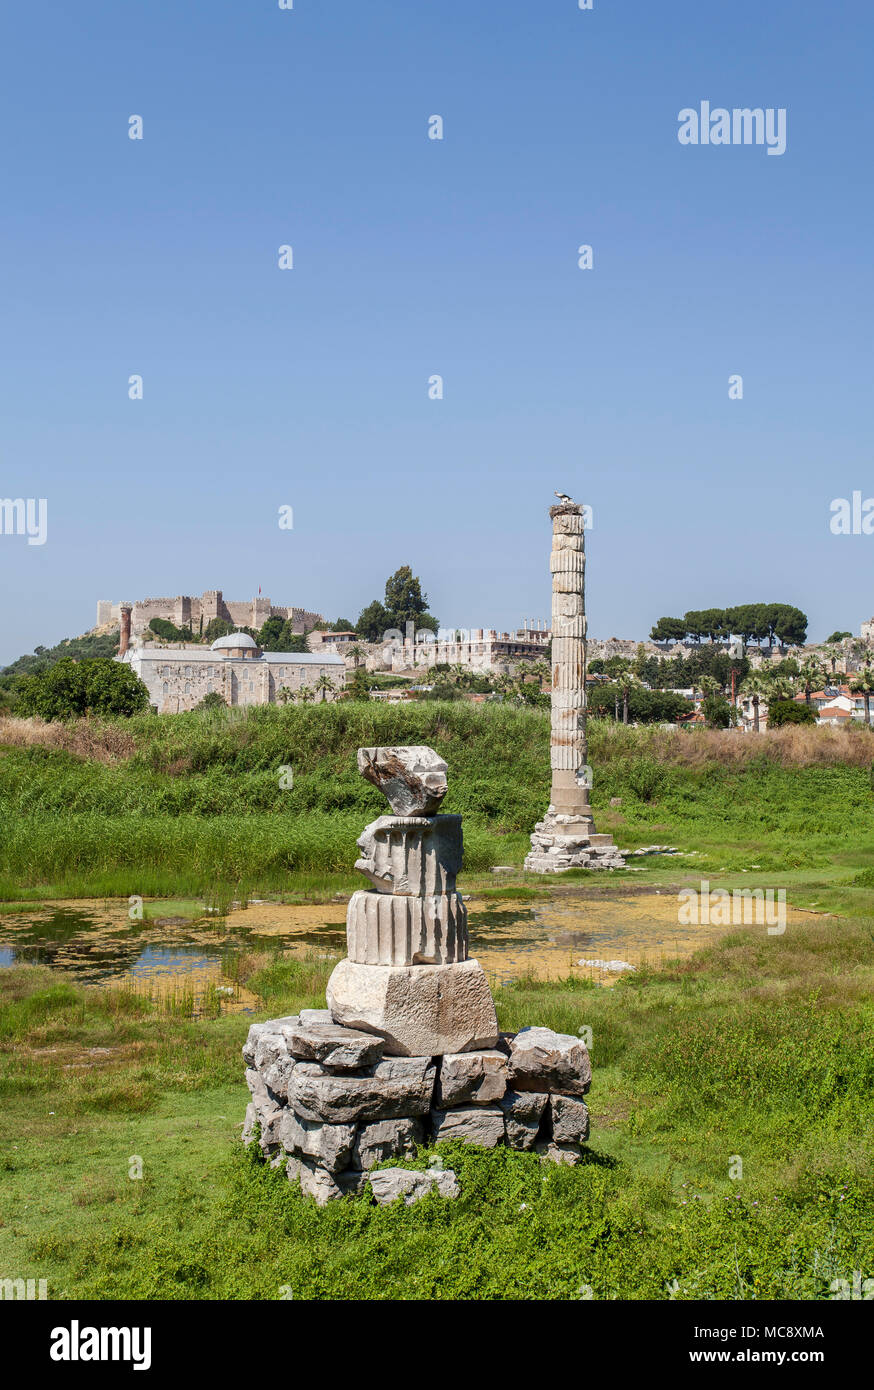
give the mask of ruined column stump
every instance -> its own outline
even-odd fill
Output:
[[[388,1159],[413,1157],[421,1146],[452,1138],[489,1148],[501,1145],[538,1152],[544,1160],[578,1164],[590,1128],[585,1099],[591,1080],[590,1056],[580,1038],[535,1027],[501,1035],[488,981],[478,962],[468,956],[467,912],[455,884],[462,860],[461,817],[435,814],[446,790],[446,766],[430,748],[359,749],[361,773],[388,794],[394,813],[370,824],[357,842],[363,854],[356,864],[373,886],[352,896],[347,915],[348,957],[337,964],[327,987],[327,1008],[251,1026],[243,1052],[251,1097],[242,1134],[245,1144],[257,1143],[266,1162],[285,1165],[288,1178],[319,1203],[367,1191],[380,1204],[401,1198],[409,1204],[432,1191],[453,1198],[461,1191],[455,1174],[437,1164],[426,1171],[395,1167],[370,1171]]]

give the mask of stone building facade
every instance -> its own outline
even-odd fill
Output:
[[[161,645],[137,641],[117,660],[126,662],[147,687],[151,705],[160,713],[174,713],[192,709],[208,694],[218,693],[228,706],[262,705],[279,701],[304,689],[313,690],[316,700],[334,700],[344,687],[346,667],[342,657],[329,654],[263,652],[248,634],[238,632],[219,639],[209,647],[180,644]],[[333,683],[334,691],[328,691],[318,684],[325,677]]]
[[[152,618],[160,618],[171,622],[178,627],[188,627],[195,632],[202,630],[213,618],[219,618],[238,626],[259,629],[269,617],[279,617],[284,620],[291,619],[295,632],[302,633],[306,629],[324,626],[324,616],[302,608],[273,605],[269,598],[261,596],[245,601],[226,600],[220,590],[204,591],[203,596],[181,596],[143,599],[133,602],[131,628],[134,637],[147,629]],[[100,599],[97,604],[97,627],[119,621],[121,603]]]
[[[490,629],[440,629],[433,640],[414,641],[410,638],[380,645],[383,667],[396,672],[424,669],[439,664],[460,665],[471,670],[492,673],[514,673],[521,662],[539,660],[545,658],[551,633],[545,626],[541,628],[524,628],[511,633]],[[378,663],[367,660],[367,668],[380,669]]]

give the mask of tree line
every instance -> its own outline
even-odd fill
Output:
[[[781,603],[752,603],[729,608],[712,608],[688,611],[682,618],[660,617],[652,628],[650,634],[652,641],[683,641],[687,639],[700,643],[705,637],[713,643],[734,636],[759,643],[767,641],[772,647],[775,641],[783,645],[803,645],[807,640],[808,616],[795,606]]]

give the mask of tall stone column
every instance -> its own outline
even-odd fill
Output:
[[[591,779],[586,736],[586,641],[584,507],[569,500],[550,508],[553,532],[550,566],[552,577],[552,676],[550,752],[551,798],[546,817],[535,828],[524,868],[534,872],[556,872],[575,867],[624,867],[624,863],[609,835],[596,835],[590,802]]]
[[[132,605],[123,601],[119,606],[120,618],[120,623],[119,656],[124,655],[130,646],[131,632],[131,621]]]
[[[552,622],[551,771],[551,803],[556,813],[571,817],[579,828],[588,833],[594,830],[589,801],[587,758],[585,677],[586,665],[585,566],[583,510],[578,504],[568,503],[549,509],[554,529],[550,565],[552,577]]]

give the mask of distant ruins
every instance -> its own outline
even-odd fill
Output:
[[[258,631],[269,617],[291,620],[296,633],[325,626],[323,615],[300,608],[273,605],[269,598],[260,596],[246,601],[225,600],[221,590],[204,591],[201,597],[181,596],[138,600],[131,604],[131,634],[136,637],[147,629],[152,618],[160,618],[171,622],[179,628],[186,627],[197,633],[204,629],[212,619],[222,619],[239,627],[251,627]],[[99,599],[97,606],[97,627],[120,622],[122,603]]]
[[[347,918],[348,957],[338,963],[327,984],[327,1010],[310,1010],[251,1026],[243,1052],[251,1098],[242,1141],[259,1144],[262,1154],[319,1203],[366,1191],[381,1205],[400,1198],[409,1204],[433,1190],[446,1197],[459,1196],[457,1176],[437,1159],[428,1169],[373,1168],[387,1159],[409,1157],[421,1146],[447,1139],[539,1152],[546,1161],[579,1164],[590,1127],[585,1099],[591,1080],[590,1056],[581,1038],[533,1026],[513,1035],[500,1033],[489,983],[479,963],[468,956],[467,910],[455,884],[462,861],[461,816],[436,814],[447,789],[445,762],[429,747],[359,748],[358,770],[387,796],[392,812],[367,825],[358,843],[363,855],[355,864],[371,884],[351,897]]]
[[[549,509],[554,529],[550,565],[553,580],[552,623],[551,740],[550,744],[551,788],[550,804],[543,821],[536,824],[524,869],[534,872],[559,872],[573,867],[608,868],[626,866],[610,835],[596,833],[590,805],[591,770],[587,762],[586,711],[586,656],[585,559],[582,506],[568,499]]]

